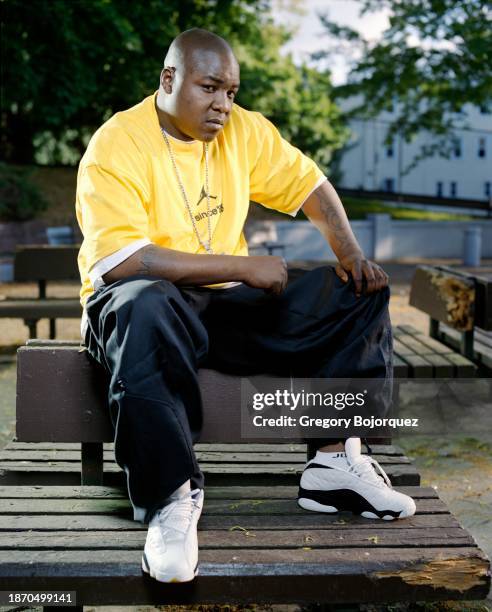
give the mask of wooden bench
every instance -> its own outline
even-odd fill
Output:
[[[28,245],[17,247],[14,260],[14,281],[19,282],[38,282],[38,298],[8,298],[0,301],[0,317],[7,318],[22,318],[28,328],[30,338],[37,338],[37,324],[40,319],[48,318],[50,322],[50,338],[56,338],[56,318],[80,318],[82,313],[81,305],[78,298],[47,298],[47,281],[73,280],[80,281],[77,263],[79,245]]]
[[[297,486],[275,485],[206,486],[204,510],[199,525],[199,576],[190,584],[159,584],[141,573],[141,557],[147,527],[134,521],[125,490],[117,487],[23,486],[0,487],[0,590],[76,590],[78,605],[247,604],[327,604],[371,602],[458,600],[485,598],[490,585],[489,562],[472,538],[449,512],[434,490],[428,487],[401,487],[400,490],[413,496],[417,506],[416,516],[400,521],[373,521],[343,513],[333,516],[305,511],[296,505]]]
[[[103,368],[94,363],[80,343],[54,340],[30,340],[18,350],[17,409],[17,437],[20,442],[55,442],[82,443],[82,484],[103,484],[103,443],[113,441],[113,434],[107,411],[107,394],[108,380]],[[449,378],[474,376],[476,368],[473,363],[435,340],[427,338],[409,326],[400,326],[394,329],[395,341],[395,379],[445,377]],[[240,423],[237,417],[236,400],[240,393],[240,379],[210,370],[202,370],[200,373],[204,403],[208,411],[208,420],[203,433],[203,441],[227,440],[232,443],[242,443]],[[2,462],[0,466],[11,480],[24,482],[27,477],[45,482],[49,482],[49,471],[41,478],[41,468],[46,467],[43,457],[40,464],[32,454],[7,467]],[[77,472],[59,464],[59,473],[66,473],[67,483],[78,484],[73,479]],[[27,474],[11,475],[11,469]],[[32,406],[42,406],[43,410],[33,410]],[[28,461],[23,471],[21,461]]]
[[[208,603],[325,604],[486,598],[490,584],[489,561],[469,534],[459,525],[432,488],[420,487],[419,475],[399,448],[391,445],[373,445],[373,453],[394,484],[417,501],[417,515],[395,522],[373,521],[343,513],[335,516],[306,512],[296,505],[297,486],[306,458],[307,445],[295,443],[241,443],[237,403],[238,379],[208,369],[200,372],[205,416],[203,442],[195,446],[206,481],[204,512],[199,524],[200,574],[193,583],[182,585],[160,585],[143,574],[139,565],[147,527],[132,520],[132,512],[126,491],[124,474],[114,462],[111,442],[113,437],[104,401],[107,382],[101,369],[90,362],[86,351],[55,341],[36,341],[18,350],[17,440],[1,453],[0,508],[0,590],[76,590],[78,605],[183,604]],[[418,372],[421,365],[402,354],[406,374]]]
[[[448,266],[419,266],[413,278],[410,295],[410,304],[428,314],[430,318],[429,335],[456,350],[477,365],[480,373],[489,374],[492,367],[492,268],[488,267],[473,268],[463,267],[452,268]]]

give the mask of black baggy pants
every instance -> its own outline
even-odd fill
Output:
[[[201,400],[197,371],[204,366],[225,372],[244,375],[263,373],[281,376],[329,378],[392,378],[392,337],[388,310],[389,288],[356,298],[352,279],[346,284],[338,278],[333,267],[323,266],[310,271],[290,270],[287,288],[279,297],[242,284],[228,289],[178,288],[170,282],[159,278],[136,275],[99,288],[87,301],[88,328],[85,340],[89,354],[106,368],[111,377],[108,398],[110,412],[115,431],[115,460],[126,471],[129,496],[133,506],[135,519],[147,522],[172,492],[190,478],[192,487],[203,487],[204,479],[194,454],[193,443],[198,441],[202,425]]]

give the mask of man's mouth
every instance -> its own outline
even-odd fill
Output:
[[[224,124],[223,123],[223,122],[217,119],[208,119],[210,120],[206,120],[206,123],[218,129],[222,128]]]

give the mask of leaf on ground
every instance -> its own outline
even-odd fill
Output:
[[[370,541],[375,544],[378,544],[378,537],[377,535],[375,536],[371,536],[367,538]]]
[[[242,526],[237,525],[230,528],[229,527],[229,531],[239,531],[243,532],[246,537],[256,537],[256,534],[252,533]]]

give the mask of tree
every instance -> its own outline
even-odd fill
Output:
[[[386,139],[389,143],[397,132],[409,142],[420,130],[428,131],[436,137],[434,146],[422,152],[422,157],[437,151],[447,154],[453,142],[453,130],[466,123],[465,106],[471,104],[492,110],[492,4],[485,0],[359,0],[363,13],[386,8],[390,11],[389,26],[378,41],[371,43],[354,30],[332,23],[326,15],[321,17],[323,24],[336,41],[336,46],[332,45],[315,56],[319,59],[328,57],[335,52],[359,50],[361,58],[354,61],[347,84],[337,89],[336,95],[343,97],[361,95],[361,103],[351,109],[350,115],[366,118],[375,116],[386,110],[396,113]]]
[[[64,0],[2,0],[2,92],[1,107],[2,139],[0,144],[2,158],[11,163],[29,164],[40,158],[42,152],[47,163],[76,163],[94,130],[115,112],[131,106],[156,89],[165,52],[170,42],[179,32],[191,27],[204,27],[225,37],[232,45],[240,61],[242,85],[237,103],[263,112],[273,120],[283,133],[318,159],[328,162],[334,149],[342,145],[345,134],[337,109],[327,98],[330,92],[329,77],[304,68],[296,68],[291,58],[280,56],[280,47],[290,34],[272,23],[269,0],[148,0],[144,3],[128,0],[87,0],[83,2],[68,2]]]

